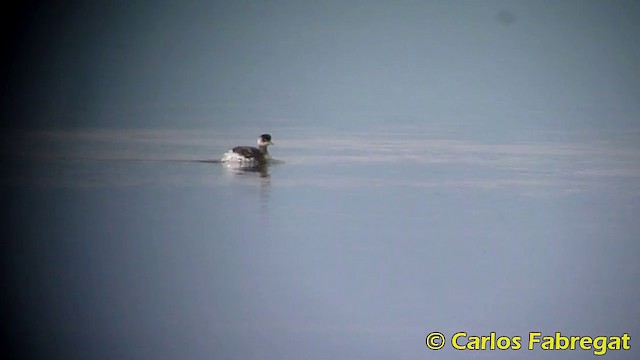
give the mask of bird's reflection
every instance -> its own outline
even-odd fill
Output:
[[[269,170],[269,164],[254,164],[252,165],[232,163],[225,163],[224,166],[229,173],[237,175],[250,175],[251,173],[255,173],[259,176],[253,179],[259,179],[257,184],[260,196],[260,210],[263,220],[269,221],[268,220],[270,193],[270,188],[271,182]],[[254,180],[249,182],[254,183]],[[251,179],[253,176],[249,176]]]
[[[269,169],[269,164],[265,163],[250,164],[234,163],[224,163],[225,168],[230,171],[237,174],[252,173],[257,173],[259,177],[263,178],[267,178],[270,176]]]

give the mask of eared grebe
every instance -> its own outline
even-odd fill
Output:
[[[274,144],[271,141],[271,135],[267,134],[261,134],[257,141],[258,147],[244,146],[237,146],[225,153],[221,160],[224,163],[255,164],[266,164],[271,158],[268,152],[267,147]]]

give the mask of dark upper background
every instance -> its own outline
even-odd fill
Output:
[[[256,121],[343,126],[346,122],[358,126],[372,122],[462,121],[483,128],[487,126],[517,128],[539,122],[546,126],[629,127],[640,114],[640,4],[634,1],[492,1],[108,1],[27,1],[3,10],[2,119],[4,127],[209,127]]]

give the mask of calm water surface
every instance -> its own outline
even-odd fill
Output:
[[[227,149],[238,144],[252,145],[260,131],[219,132],[211,130],[90,130],[26,132],[7,139],[3,157],[3,197],[9,211],[9,226],[3,229],[5,256],[4,293],[8,295],[13,345],[27,356],[45,358],[92,359],[298,359],[301,352],[308,359],[364,359],[477,358],[577,359],[593,356],[591,352],[496,351],[468,352],[454,350],[448,345],[437,354],[425,347],[425,336],[430,332],[508,335],[526,337],[530,331],[571,335],[640,335],[640,226],[637,220],[640,207],[640,158],[634,134],[600,137],[596,134],[538,133],[514,140],[476,139],[458,133],[418,128],[379,128],[359,133],[285,127],[270,130],[274,138],[273,157],[281,161],[262,172],[236,171],[214,161]],[[632,341],[632,351],[606,353],[609,359],[636,359],[639,351]]]

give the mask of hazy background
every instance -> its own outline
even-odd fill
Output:
[[[4,43],[9,52],[3,59],[2,114],[5,122],[13,126],[34,125],[52,127],[72,126],[169,127],[207,126],[242,121],[258,121],[268,124],[277,121],[365,126],[371,122],[424,121],[432,120],[463,121],[484,130],[519,129],[535,125],[568,128],[587,126],[625,128],[637,120],[639,99],[640,5],[633,1],[164,1],[96,1],[22,2],[15,8],[4,12]]]
[[[2,10],[0,186],[3,205],[1,290],[4,358],[67,359],[353,359],[478,358],[575,359],[593,356],[590,352],[494,351],[468,353],[445,348],[436,354],[425,347],[424,336],[433,331],[526,336],[529,331],[575,335],[632,335],[632,351],[607,353],[607,359],[636,359],[640,324],[640,120],[640,4],[635,1],[26,1]],[[265,131],[274,135],[273,156],[283,162],[259,173],[225,167],[215,161],[228,147],[251,143]]]

